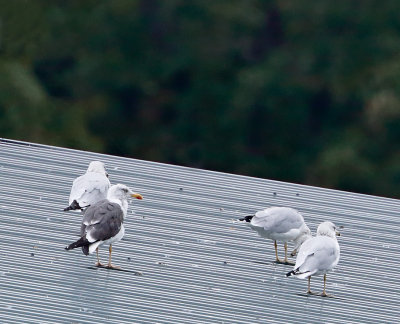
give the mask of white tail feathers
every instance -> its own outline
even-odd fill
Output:
[[[101,243],[103,242],[100,241],[98,241],[94,243],[89,245],[89,254],[91,254],[96,251],[96,250]]]

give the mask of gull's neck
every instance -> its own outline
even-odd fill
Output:
[[[336,233],[331,231],[327,232],[319,232],[318,231],[317,236],[324,236],[329,237],[336,241],[337,241]]]
[[[86,173],[95,173],[105,175],[105,172],[103,170],[91,169],[86,171],[88,172]]]
[[[107,198],[110,202],[118,204],[121,208],[122,209],[124,218],[126,217],[128,208],[128,203],[126,199],[121,200],[121,199],[114,197],[109,197]]]

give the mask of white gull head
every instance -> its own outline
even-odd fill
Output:
[[[329,221],[327,221],[322,223],[318,226],[317,233],[318,236],[327,236],[332,238],[336,240],[336,236],[340,236],[340,234],[335,224]]]
[[[108,178],[108,173],[106,172],[105,165],[103,162],[99,161],[91,161],[89,165],[87,171],[88,172],[93,172],[102,174],[107,176]]]
[[[125,217],[127,212],[128,204],[127,200],[131,197],[133,197],[137,199],[143,199],[143,197],[139,194],[134,192],[125,185],[121,184],[117,184],[110,187],[107,194],[107,199],[111,202],[116,203],[120,205],[124,213],[124,217]]]
[[[306,224],[304,224],[298,237],[293,240],[295,245],[294,248],[293,252],[290,254],[293,256],[295,255],[297,251],[304,242],[310,238],[312,238],[312,235],[310,230]]]

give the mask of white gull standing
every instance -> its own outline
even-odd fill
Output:
[[[64,211],[83,209],[101,200],[106,198],[108,190],[110,187],[110,182],[108,178],[108,174],[106,171],[104,163],[99,161],[91,161],[85,174],[76,178],[73,182],[70,194],[69,201],[69,206],[64,209]]]
[[[295,264],[287,260],[287,241],[294,241],[295,245],[295,249],[292,253],[292,257],[296,253],[296,249],[306,240],[311,237],[311,232],[305,223],[302,215],[295,209],[287,207],[271,207],[261,211],[258,211],[255,215],[247,216],[239,220],[249,222],[252,229],[258,232],[259,236],[274,240],[276,263]],[[277,245],[277,241],[284,242],[285,256],[284,260],[282,261],[278,258]]]
[[[119,269],[111,263],[112,244],[121,240],[124,235],[125,231],[123,223],[127,214],[128,204],[127,200],[130,196],[139,199],[144,199],[140,194],[135,193],[126,186],[121,184],[111,186],[107,195],[107,199],[102,200],[92,205],[86,209],[82,222],[81,229],[81,238],[64,249],[69,250],[80,247],[85,255],[92,254],[95,250],[97,254],[97,261],[96,266],[104,266],[100,262],[98,254],[98,247],[104,244],[109,244],[109,260],[107,268]]]
[[[324,284],[322,296],[328,296],[326,293],[326,273],[330,271],[338,264],[340,256],[340,248],[336,238],[336,236],[340,236],[340,234],[337,230],[335,225],[331,222],[323,222],[318,227],[316,237],[311,238],[302,244],[299,250],[295,265],[292,271],[288,272],[285,276],[295,276],[302,279],[308,278],[308,294],[312,294],[310,287],[311,276],[316,275],[324,274]]]

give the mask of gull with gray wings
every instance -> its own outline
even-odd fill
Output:
[[[275,254],[277,263],[292,264],[287,257],[287,242],[292,241],[295,243],[295,248],[291,255],[294,256],[297,250],[305,240],[311,237],[311,232],[305,223],[302,215],[295,209],[287,207],[272,207],[256,212],[255,215],[247,216],[238,220],[240,221],[249,223],[250,227],[258,233],[260,237],[268,238],[274,240]],[[279,259],[277,249],[277,241],[281,241],[284,242],[285,256],[283,261]]]
[[[96,266],[103,266],[99,259],[98,248],[104,244],[109,244],[109,259],[107,268],[119,269],[120,268],[111,264],[112,244],[121,240],[124,235],[125,231],[123,223],[127,214],[128,204],[127,199],[131,197],[142,199],[141,195],[134,192],[126,186],[121,184],[117,184],[110,187],[107,195],[107,199],[102,200],[88,207],[84,215],[81,226],[81,236],[77,241],[70,244],[64,249],[69,250],[80,247],[85,255],[92,254],[95,250],[97,255],[97,261]]]
[[[329,295],[326,294],[326,274],[335,268],[339,261],[340,255],[340,248],[336,238],[336,236],[340,236],[340,234],[337,230],[336,225],[331,222],[323,222],[318,227],[317,232],[317,236],[309,239],[300,247],[295,266],[292,271],[288,272],[285,276],[295,276],[301,279],[308,278],[308,287],[307,294],[313,294],[310,288],[310,284],[311,276],[323,274],[324,276],[324,282],[323,291],[321,295],[325,297]]]

